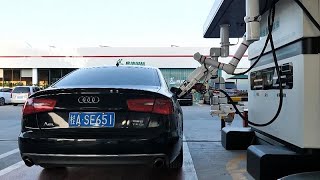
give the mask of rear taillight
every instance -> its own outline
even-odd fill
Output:
[[[24,106],[23,109],[23,115],[33,114],[34,113],[45,112],[52,111],[54,108],[56,104],[56,100],[51,99],[39,98],[31,98],[26,101]]]
[[[154,103],[154,99],[131,99],[127,100],[128,109],[132,111],[148,112],[152,112]]]
[[[128,109],[132,111],[144,112],[148,112],[167,115],[169,114],[172,114],[173,110],[172,102],[168,99],[130,99],[128,100],[127,101]]]
[[[153,110],[154,113],[162,114],[169,115],[167,114],[172,114],[173,110],[172,102],[170,100],[166,99],[156,99],[155,102]]]

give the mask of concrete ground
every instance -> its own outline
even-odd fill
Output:
[[[21,160],[18,149],[17,139],[20,129],[21,110],[22,106],[15,107],[10,105],[0,106],[0,179],[26,179],[24,180],[35,179],[43,180],[52,179],[56,180],[65,179],[114,179],[118,180],[133,179],[171,179],[210,180],[215,179],[219,180],[240,179],[253,179],[246,171],[246,151],[227,151],[221,146],[220,127],[220,122],[217,117],[211,117],[209,114],[210,106],[196,104],[193,106],[183,106],[184,118],[184,134],[185,138],[184,145],[184,164],[182,170],[177,172],[160,170],[154,170],[141,166],[119,166],[97,167],[79,167],[45,170],[38,166],[26,167]],[[242,122],[237,117],[232,126],[241,126]]]

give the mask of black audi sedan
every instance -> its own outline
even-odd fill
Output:
[[[19,137],[19,147],[22,159],[27,166],[39,165],[45,168],[76,166],[122,164],[141,164],[156,167],[160,167],[172,169],[178,169],[182,167],[183,157],[183,114],[176,97],[168,88],[160,70],[156,68],[131,66],[109,66],[105,67],[86,68],[75,70],[48,88],[30,96],[23,107],[22,128]]]

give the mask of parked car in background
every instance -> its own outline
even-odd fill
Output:
[[[13,90],[11,96],[11,103],[15,106],[17,106],[19,104],[24,104],[28,97],[36,92],[40,90],[40,88],[36,86],[16,86]]]
[[[10,88],[0,88],[0,106],[4,106],[3,105],[11,103],[11,95],[12,89]]]
[[[239,95],[239,92],[241,91],[238,90],[235,82],[225,82],[225,90],[228,94],[230,96],[235,96]]]
[[[193,94],[191,93],[186,94],[185,96],[178,98],[179,104],[182,105],[187,105],[192,106],[193,104]]]
[[[204,94],[204,103],[206,104],[210,104],[210,103],[212,96],[220,94],[219,93],[218,88],[219,90],[219,84],[215,84],[213,88],[213,85],[208,87],[208,91]],[[238,90],[235,82],[225,82],[225,90],[228,94],[228,95],[232,97],[232,96],[236,96],[240,95],[240,91]]]

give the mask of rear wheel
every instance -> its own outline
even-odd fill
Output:
[[[178,156],[176,158],[173,162],[169,164],[169,169],[175,169],[177,170],[182,168],[183,162],[183,149],[182,146]]]
[[[0,99],[0,106],[6,105],[5,104],[5,100],[2,96]]]

